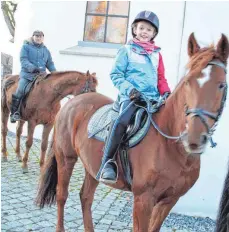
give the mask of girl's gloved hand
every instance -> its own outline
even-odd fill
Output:
[[[40,73],[40,69],[39,68],[35,68],[33,71],[33,73],[35,73],[39,74]]]
[[[139,99],[141,95],[141,94],[137,89],[133,88],[130,93],[129,96],[130,100],[139,100]]]

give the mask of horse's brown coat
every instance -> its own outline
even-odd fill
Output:
[[[177,135],[186,130],[186,136],[180,141],[169,140],[158,133],[152,126],[144,139],[136,146],[129,150],[129,158],[133,172],[133,180],[132,191],[134,195],[133,224],[135,232],[146,232],[159,231],[162,224],[169,212],[181,196],[187,192],[194,184],[198,178],[200,167],[200,155],[194,152],[207,145],[201,139],[202,134],[206,132],[206,128],[198,117],[185,116],[185,107],[196,108],[202,108],[211,112],[217,112],[222,100],[223,92],[219,87],[220,83],[226,82],[226,76],[224,70],[220,67],[213,65],[209,80],[201,89],[197,83],[197,78],[201,78],[202,71],[212,59],[217,59],[225,64],[228,57],[229,47],[227,38],[223,35],[215,48],[211,47],[204,49],[200,49],[192,33],[189,39],[188,48],[190,59],[188,66],[189,72],[180,82],[175,91],[171,94],[166,103],[153,117],[156,122],[163,132],[170,135]],[[90,232],[94,231],[92,222],[91,207],[95,190],[98,184],[95,178],[100,166],[103,153],[103,143],[94,139],[88,138],[87,131],[88,121],[95,111],[104,105],[113,102],[109,98],[97,93],[91,93],[79,96],[68,102],[58,114],[56,118],[53,145],[50,150],[50,156],[42,175],[37,200],[38,205],[42,207],[46,204],[52,204],[56,197],[58,209],[58,218],[56,231],[64,232],[64,206],[68,196],[68,185],[76,161],[79,156],[84,165],[86,174],[80,194],[85,231]],[[118,182],[111,187],[126,190],[127,185],[120,167]],[[184,140],[194,153],[188,153],[184,146]],[[213,124],[213,119],[208,119],[209,126]]]
[[[56,72],[51,74],[47,77],[39,76],[33,88],[27,99],[26,104],[22,106],[22,120],[18,122],[16,136],[16,152],[18,160],[21,161],[20,148],[20,138],[25,121],[28,121],[28,134],[26,144],[26,150],[23,159],[22,158],[23,164],[22,166],[25,173],[27,170],[27,163],[29,151],[33,141],[33,135],[36,125],[43,124],[44,126],[41,145],[40,166],[43,165],[48,142],[48,137],[53,125],[55,117],[60,108],[60,100],[69,94],[76,95],[80,94],[85,86],[88,82],[89,91],[95,91],[97,84],[97,80],[94,73],[91,75],[88,71],[87,74],[75,71],[67,71],[65,72]],[[18,75],[7,75],[2,82],[2,97],[1,101],[2,105],[1,110],[1,121],[2,125],[1,129],[2,137],[2,161],[7,160],[6,140],[7,130],[7,124],[10,111],[10,107],[12,99],[12,94],[15,93],[19,81]]]

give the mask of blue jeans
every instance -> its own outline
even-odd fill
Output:
[[[20,78],[19,80],[18,87],[15,94],[18,99],[22,99],[24,95],[25,88],[31,81],[28,80],[23,78]]]

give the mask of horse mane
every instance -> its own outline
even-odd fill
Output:
[[[191,57],[187,65],[185,66],[188,71],[189,69],[189,74],[191,75],[186,75],[182,77],[180,82],[178,83],[173,92],[180,88],[177,87],[181,86],[184,82],[184,81],[188,80],[191,78],[196,77],[200,78],[202,77],[202,73],[201,72],[207,65],[210,61],[214,59],[218,59],[222,62],[225,63],[225,62],[218,53],[215,48],[214,44],[213,44],[208,47],[203,48],[199,50],[196,54]]]
[[[189,69],[190,73],[195,74],[199,74],[201,73],[201,69],[202,71],[212,59],[217,58],[218,58],[217,53],[214,47],[214,45],[208,46],[210,47],[200,49],[196,54],[191,57],[187,65],[186,66],[187,69]]]
[[[215,48],[214,44],[213,44],[208,47],[203,48],[201,49],[195,54],[191,57],[186,67],[190,72],[189,78],[191,76],[196,76],[199,78],[201,78],[202,77],[201,72],[207,65],[210,61],[214,59],[218,59],[226,65],[226,61],[222,58]]]
[[[75,74],[76,75],[85,76],[85,78],[91,77],[93,81],[96,85],[96,86],[98,85],[98,81],[95,75],[91,74],[87,75],[87,73],[85,73],[77,71],[55,71],[57,72],[53,72],[48,74],[44,76],[39,76],[36,83],[38,83],[43,80],[47,78],[58,78],[63,76],[63,75],[67,76]]]
[[[229,228],[226,227],[228,226],[227,224],[228,222],[227,221],[229,217],[229,162],[228,164],[228,171],[227,175],[225,179],[224,186],[222,194],[220,203],[219,208],[216,224],[216,232],[220,232],[227,231]]]
[[[202,72],[202,71],[207,65],[210,61],[214,59],[218,59],[223,62],[225,63],[225,62],[220,56],[216,50],[214,44],[213,44],[208,47],[202,48],[195,54],[191,57],[190,57],[189,61],[186,66],[185,66],[188,71],[188,74],[185,74],[178,83],[172,93],[173,94],[179,93],[177,92],[180,91],[180,87],[182,87],[185,82],[186,81],[192,78],[199,78],[203,77]],[[172,102],[171,106],[175,107],[175,102],[176,101]]]
[[[57,72],[53,72],[48,75],[49,76],[58,77],[64,75],[78,74],[83,75],[85,76],[86,74],[82,72],[76,71],[55,71]]]

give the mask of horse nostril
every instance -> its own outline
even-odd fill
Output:
[[[189,145],[190,149],[192,150],[196,150],[198,147],[198,145],[193,143]]]
[[[207,143],[208,139],[207,134],[206,136],[205,134],[201,136],[201,144],[203,145]]]

